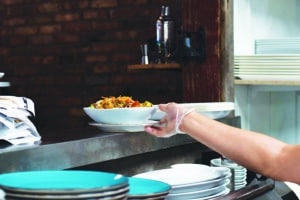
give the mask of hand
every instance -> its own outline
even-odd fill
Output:
[[[175,103],[169,103],[167,104],[161,104],[159,105],[159,109],[164,112],[165,112],[165,116],[160,120],[160,125],[162,126],[145,126],[145,131],[149,133],[158,137],[169,137],[174,135],[178,133],[184,133],[178,129],[184,117],[191,112],[195,110],[193,109],[189,109],[181,106]]]

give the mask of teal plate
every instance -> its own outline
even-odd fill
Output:
[[[112,190],[128,186],[128,178],[122,175],[118,174],[103,172],[95,171],[73,170],[51,170],[49,171],[38,171],[18,172],[2,174],[0,176],[0,187],[4,190],[19,192],[32,193],[53,193],[57,194],[62,193],[68,193],[99,192],[105,191]]]
[[[158,196],[167,195],[171,189],[171,187],[169,184],[159,181],[141,178],[129,177],[129,198],[135,197],[143,197],[148,196],[146,197],[154,196]]]

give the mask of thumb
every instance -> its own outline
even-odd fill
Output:
[[[159,104],[158,106],[161,111],[166,112],[167,110],[167,108],[168,104]]]

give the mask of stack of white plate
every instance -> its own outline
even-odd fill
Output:
[[[236,55],[234,58],[234,75],[236,79],[247,80],[263,80],[272,81],[276,80],[287,81],[299,81],[300,77],[300,55],[286,55],[282,54],[274,55]]]
[[[165,199],[171,189],[171,187],[169,184],[159,181],[147,179],[133,177],[129,177],[129,182],[130,188],[128,196],[128,200],[132,200],[137,199],[141,200],[144,199],[152,200]]]
[[[5,81],[0,81],[0,87],[9,87],[10,85],[10,83]],[[4,77],[3,76],[6,74],[4,72],[0,72],[0,79]]]
[[[101,199],[120,200],[127,199],[129,189],[128,178],[118,174],[102,172],[69,170],[65,171],[61,170],[62,171],[37,171],[21,172],[9,173],[0,175],[0,186],[6,194],[6,199],[49,199],[73,199],[71,200],[80,199]]]
[[[300,54],[300,38],[275,38],[271,39],[259,39],[255,40],[255,54]]]
[[[211,167],[206,165],[196,164],[178,164],[170,166],[171,168],[162,169],[143,173],[135,175],[134,177],[143,178],[154,180],[161,181],[170,185],[171,189],[165,199],[170,200],[184,199],[185,200],[204,200],[228,194],[230,190],[226,187],[230,182],[231,173],[229,169],[224,167]]]
[[[229,186],[231,190],[236,190],[241,188],[247,185],[247,169],[242,166],[235,163],[226,159],[217,158],[210,161],[211,165],[211,166],[220,167],[226,167],[230,169],[232,174],[231,181],[230,185]]]

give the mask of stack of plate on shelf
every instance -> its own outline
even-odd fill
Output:
[[[128,195],[128,200],[139,199],[139,200],[146,199],[156,200],[161,199],[165,199],[171,189],[171,187],[169,184],[159,181],[147,179],[132,177],[128,177],[129,181],[130,189]]]
[[[134,177],[138,178],[142,178],[154,180],[161,181],[170,185],[171,189],[165,199],[170,200],[184,199],[185,200],[204,200],[225,195],[231,191],[226,187],[230,182],[231,173],[229,169],[225,167],[211,167],[206,165],[196,164],[176,164],[171,166],[171,168],[156,170],[135,175]]]
[[[10,86],[10,82],[2,81],[0,81],[0,87],[9,87]],[[5,73],[4,72],[0,72],[0,79],[4,77]]]
[[[300,54],[300,38],[275,38],[271,39],[259,39],[255,40],[255,54]]]
[[[234,58],[234,75],[236,79],[247,80],[252,80],[281,81],[299,81],[300,77],[300,54],[286,55],[282,54],[274,55],[236,55]]]
[[[247,169],[240,165],[238,165],[238,164],[226,159],[217,158],[210,160],[211,166],[220,167],[226,167],[230,169],[232,174],[231,181],[230,185],[229,186],[231,190],[236,190],[246,186],[247,184]]]
[[[101,199],[120,200],[127,199],[129,189],[128,178],[119,174],[91,171],[70,170],[62,171],[38,171],[18,172],[2,174],[0,176],[0,188],[5,192],[7,200],[12,199],[57,199],[73,199],[71,200],[80,199]]]

